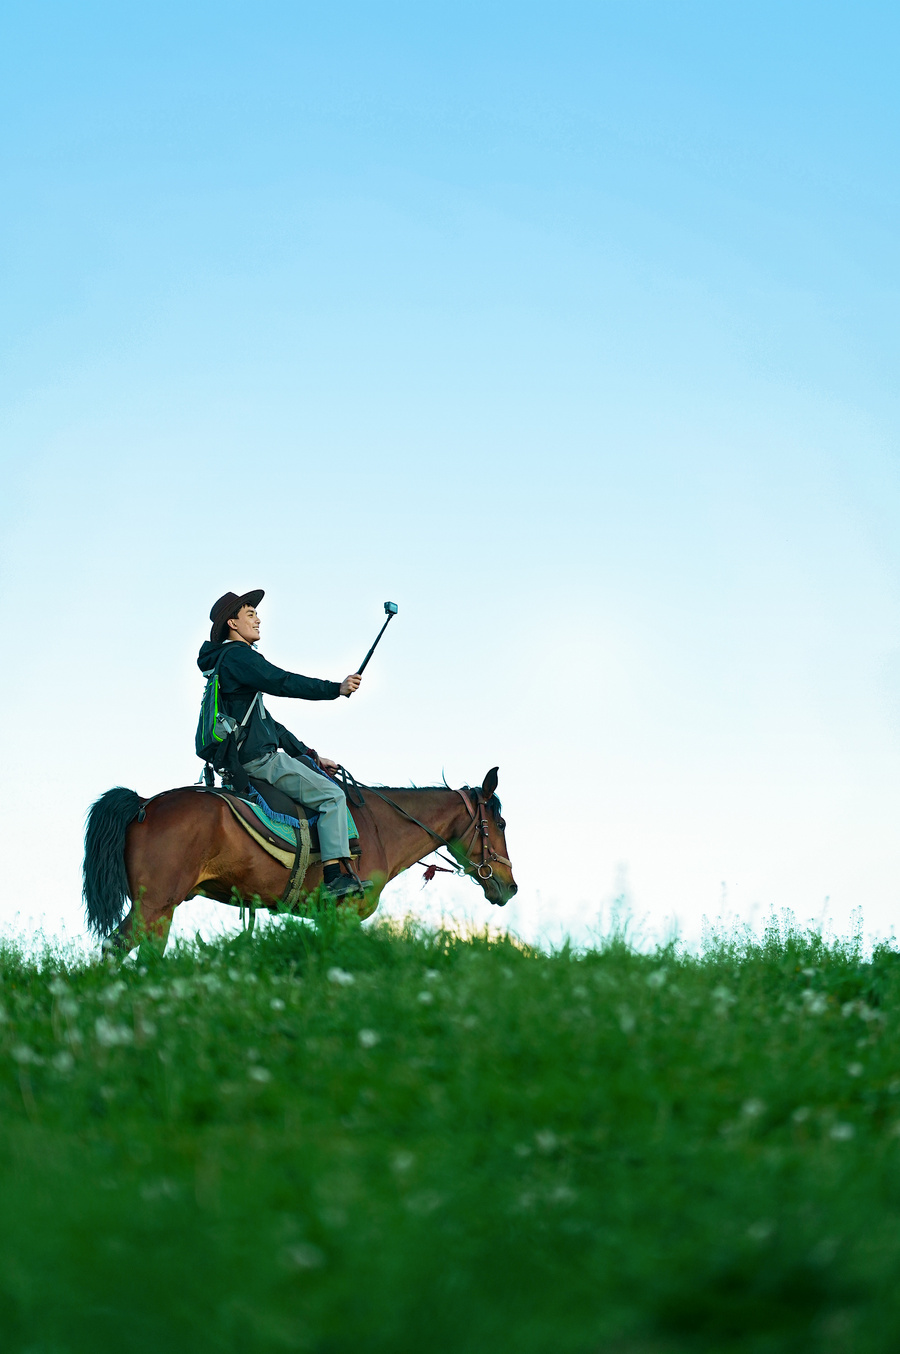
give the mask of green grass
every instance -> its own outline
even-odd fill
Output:
[[[255,1354],[262,1351],[665,1354],[688,1350],[867,1354],[900,1346],[900,956],[886,946],[864,961],[857,943],[832,944],[772,927],[761,944],[716,942],[702,957],[636,953],[619,940],[587,953],[539,954],[504,940],[374,928],[330,912],[314,926],[289,920],[231,941],[176,949],[162,959],[145,947],[134,965],[26,958],[12,945],[0,954],[0,1349],[25,1354],[125,1351]]]

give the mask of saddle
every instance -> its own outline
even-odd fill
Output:
[[[248,792],[242,793],[222,788],[202,787],[202,791],[223,799],[238,823],[262,848],[290,872],[280,902],[289,910],[293,910],[301,899],[303,885],[308,866],[321,861],[320,845],[316,825],[319,816],[267,783],[251,778]],[[348,828],[351,833],[350,848],[352,856],[361,856],[361,848],[356,827],[348,810]]]
[[[292,863],[296,852],[296,830],[303,827],[309,838],[309,863],[315,863],[321,859],[317,825],[320,814],[292,800],[284,793],[266,782],[250,778],[250,790],[245,793],[223,789],[211,791],[227,802],[237,820],[272,856],[288,867]],[[351,833],[350,845],[351,855],[358,856],[362,850],[352,817],[349,824]]]
[[[317,824],[319,816],[317,812],[291,800],[287,794],[273,786],[260,780],[250,778],[250,791],[246,798],[263,810],[270,822],[281,821],[291,827],[305,817],[310,833],[311,851],[319,852]]]

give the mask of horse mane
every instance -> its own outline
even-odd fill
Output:
[[[391,786],[382,784],[372,785],[373,789],[395,793],[412,791],[419,792],[456,792],[444,779],[443,784],[422,786],[412,783],[405,786]],[[485,803],[496,824],[502,831],[506,825],[502,817],[502,806],[498,796],[495,792]],[[474,797],[480,788],[467,785],[461,788]],[[362,791],[367,787],[360,785]]]

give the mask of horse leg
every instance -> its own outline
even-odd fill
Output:
[[[147,909],[142,902],[137,902],[103,943],[103,948],[125,954],[129,953],[135,946],[146,938],[163,954],[166,946],[176,904],[156,910],[148,922]]]
[[[147,940],[163,954],[176,907],[195,890],[200,870],[200,860],[186,860],[158,862],[154,870],[152,883],[142,883],[133,890],[134,901],[129,912],[115,928],[107,942],[120,952],[129,953],[140,941]],[[149,879],[145,862],[134,860],[129,862],[129,879]]]

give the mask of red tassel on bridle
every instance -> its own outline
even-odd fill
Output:
[[[457,873],[455,870],[432,863],[425,868],[423,876],[424,883],[430,882],[434,879],[436,872]]]

